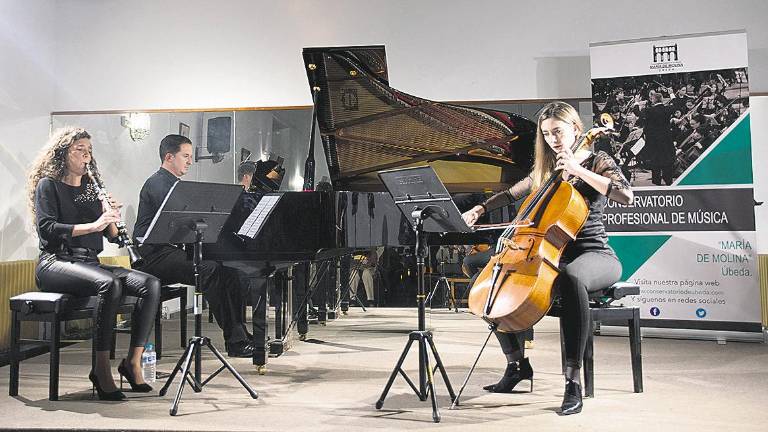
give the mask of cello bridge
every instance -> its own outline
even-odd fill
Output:
[[[509,239],[503,238],[502,237],[501,241],[504,246],[512,250],[523,250],[527,248],[525,248],[520,246]]]

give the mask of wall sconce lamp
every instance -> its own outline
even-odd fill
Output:
[[[150,115],[146,113],[129,113],[121,116],[121,125],[129,129],[130,138],[134,141],[140,141],[150,135]]]

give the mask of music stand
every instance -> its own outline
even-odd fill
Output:
[[[466,224],[447,190],[431,167],[424,166],[379,172],[379,176],[398,207],[411,223],[416,235],[415,249],[417,266],[417,286],[418,330],[410,332],[408,341],[386,384],[383,392],[376,404],[376,409],[381,409],[385,398],[398,372],[402,375],[421,401],[431,398],[433,414],[433,421],[437,423],[441,419],[436,400],[433,371],[430,365],[427,348],[432,352],[436,365],[442,376],[452,401],[456,397],[434,343],[431,331],[426,330],[425,319],[425,261],[427,247],[424,232],[444,233],[449,232],[472,232],[471,228]],[[418,390],[403,370],[402,365],[414,341],[419,342],[419,386]]]
[[[176,415],[185,383],[189,383],[195,392],[201,392],[204,386],[224,369],[228,369],[255,400],[259,395],[227,361],[215,347],[209,338],[201,336],[202,286],[199,266],[202,259],[202,243],[215,243],[232,209],[242,190],[241,185],[177,181],[170,189],[153,220],[145,236],[140,239],[141,244],[161,244],[194,243],[193,259],[195,295],[194,307],[195,323],[195,336],[190,339],[186,349],[159,393],[163,397],[177,374],[181,371],[181,376],[178,389],[170,410],[171,417]],[[201,382],[201,351],[203,346],[207,347],[223,365],[216,371]],[[194,375],[189,371],[193,356],[195,363]]]

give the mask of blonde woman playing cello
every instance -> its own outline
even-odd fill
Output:
[[[634,199],[629,183],[611,157],[603,152],[593,153],[588,149],[571,151],[584,129],[575,108],[563,102],[553,102],[543,108],[538,117],[534,167],[531,174],[507,190],[496,194],[486,201],[463,214],[464,220],[471,226],[486,212],[512,203],[534,191],[556,170],[562,170],[563,181],[569,181],[585,200],[589,211],[587,219],[575,239],[565,247],[559,265],[560,272],[554,284],[561,297],[566,364],[564,396],[561,415],[577,414],[582,408],[582,395],[580,372],[590,325],[588,292],[606,288],[620,279],[621,265],[613,250],[608,245],[602,216],[608,198],[625,205]],[[499,340],[507,360],[507,367],[501,381],[484,389],[494,392],[511,392],[521,380],[533,380],[533,371],[524,353],[523,340],[514,333],[504,333],[496,331]],[[469,267],[482,268],[481,263],[470,263]],[[490,259],[493,249],[484,254],[486,260]],[[482,259],[476,255],[475,261]]]

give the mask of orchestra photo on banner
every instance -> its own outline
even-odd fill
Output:
[[[608,113],[614,118],[616,134],[609,144],[605,139],[598,146],[613,156],[633,186],[670,185],[704,153],[749,107],[748,77],[746,68],[625,77],[593,79],[593,112],[596,123],[602,113]]]

